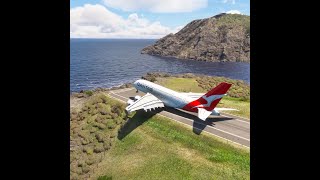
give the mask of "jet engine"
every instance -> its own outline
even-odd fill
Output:
[[[137,95],[132,99],[134,100],[130,99],[128,100],[127,103],[129,105],[133,104],[133,103],[141,98],[142,97]]]
[[[136,95],[134,98],[135,101],[139,100],[141,97],[141,96]]]
[[[130,99],[127,101],[128,106],[129,105],[130,105],[134,103],[134,100]]]

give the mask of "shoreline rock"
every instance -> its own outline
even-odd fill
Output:
[[[172,57],[180,59],[188,59],[200,61],[223,62],[250,62],[250,16],[235,14],[228,14],[222,13],[210,18],[195,20],[186,25],[185,27],[175,34],[170,34],[160,39],[153,45],[148,46],[142,49],[140,53],[157,56],[168,57]]]

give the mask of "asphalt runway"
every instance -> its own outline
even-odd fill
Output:
[[[203,131],[219,137],[227,141],[227,142],[231,142],[242,146],[250,148],[250,123],[249,119],[247,119],[223,113],[219,116],[210,116],[204,121],[200,120],[197,116],[197,114],[186,111],[176,109],[172,108],[166,107],[158,114],[181,123],[188,125],[192,127],[194,133],[199,134]],[[109,93],[110,96],[126,103],[129,97],[133,97],[137,95],[142,96],[146,93],[140,92],[136,93],[136,88],[127,88],[123,89],[111,91]]]

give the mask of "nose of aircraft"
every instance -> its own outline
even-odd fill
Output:
[[[137,86],[137,82],[138,80],[134,82],[133,85],[136,89]]]
[[[136,89],[137,89],[137,84],[139,81],[140,80],[136,80],[133,84]]]

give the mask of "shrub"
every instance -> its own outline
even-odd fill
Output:
[[[80,109],[85,112],[86,110],[87,112],[90,108],[86,105],[82,107],[84,108]]]
[[[88,173],[90,171],[90,167],[86,165],[85,164],[82,168],[82,172],[84,173]]]
[[[98,113],[98,110],[96,109],[90,109],[88,113],[89,114],[94,115]]]
[[[107,110],[102,108],[99,109],[100,114],[104,115],[108,114]]]
[[[95,153],[99,153],[104,151],[104,148],[102,143],[99,143],[95,145],[94,151]]]
[[[99,128],[100,129],[105,129],[106,127],[107,126],[101,123],[96,123],[98,122],[94,123],[94,126]]]
[[[106,124],[104,125],[108,125],[108,122],[113,120],[109,118],[108,119],[104,119],[101,123]]]
[[[76,167],[75,169],[74,167],[74,172],[79,175],[83,174],[82,173],[82,168],[80,167]]]
[[[104,175],[106,176],[99,176],[97,180],[112,180],[112,176],[108,176]]]
[[[120,118],[116,118],[118,119],[115,119],[116,124],[118,125],[122,123],[122,119]]]
[[[82,145],[86,145],[90,143],[90,140],[86,138],[82,139],[81,138],[81,143]]]
[[[90,128],[88,129],[90,133],[93,133],[97,131],[97,128],[90,126]]]
[[[84,152],[90,155],[93,154],[93,148],[89,146],[87,146],[83,148],[83,152]]]
[[[103,102],[102,96],[97,96],[93,98],[95,99],[92,100],[92,104],[104,103]]]
[[[78,180],[79,178],[77,174],[75,173],[71,173],[70,176],[70,180]]]
[[[110,141],[105,141],[103,144],[103,146],[105,150],[109,150],[111,146],[111,145]]]
[[[114,113],[111,114],[112,118],[113,119],[114,119],[118,117],[118,114]]]
[[[71,123],[70,125],[70,129],[73,130],[75,128],[79,126],[75,123]]]
[[[89,137],[90,134],[88,130],[82,130],[84,131],[79,131],[78,135],[83,138],[85,138]]]
[[[101,99],[102,99],[102,103],[107,103],[107,97],[106,96],[102,96]]]
[[[170,77],[170,74],[165,73],[163,76],[164,77]]]
[[[113,131],[110,135],[110,138],[114,138],[116,135],[115,131],[114,133]]]
[[[107,123],[108,129],[114,129],[116,126],[114,122],[113,123],[113,119],[112,121],[108,121]]]
[[[77,166],[80,167],[84,166],[85,165],[85,161],[81,160],[79,161],[78,162]]]
[[[86,161],[86,162],[88,165],[92,165],[92,164],[96,163],[97,160],[96,160],[95,156],[89,156],[89,157]]]
[[[72,162],[79,159],[79,155],[75,153],[70,153],[70,161]],[[70,164],[70,168],[71,166],[73,164]],[[75,165],[75,164],[74,163],[74,165]]]
[[[73,109],[71,110],[71,114],[77,114],[77,110]]]
[[[103,118],[99,115],[95,118],[95,122],[100,123],[102,122]]]
[[[84,91],[85,94],[89,96],[92,96],[93,94],[93,92],[89,90]]]
[[[105,138],[104,134],[100,132],[96,132],[95,136],[98,141],[98,142],[102,142],[106,139]]]
[[[156,78],[155,77],[151,77],[150,80],[150,82],[155,82],[156,80]]]

